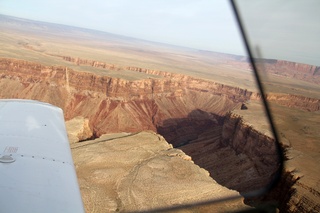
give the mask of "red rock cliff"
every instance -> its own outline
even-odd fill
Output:
[[[320,67],[318,66],[312,65],[293,62],[280,60],[264,60],[265,67],[266,71],[272,73],[281,75],[285,76],[302,80],[304,80],[315,83],[320,83]]]
[[[155,130],[159,126],[172,126],[167,122],[163,122],[173,118],[185,118],[191,112],[197,109],[217,114],[222,115],[240,105],[244,101],[249,99],[251,92],[242,89],[181,75],[170,76],[170,78],[152,79],[148,79],[133,81],[129,81],[122,79],[98,75],[93,73],[79,72],[63,67],[48,66],[20,60],[8,59],[0,59],[0,84],[2,89],[0,93],[0,98],[23,98],[34,99],[51,103],[64,109],[66,120],[70,119],[80,115],[90,120],[90,125],[94,130],[97,135],[109,132],[120,132],[124,131],[128,132],[139,131],[148,129]]]
[[[279,168],[279,162],[280,158],[279,153],[274,139],[254,129],[254,127],[248,123],[245,122],[238,114],[228,113],[225,118],[222,130],[221,142],[223,146],[227,146],[232,148],[235,151],[236,155],[242,154],[247,156],[249,160],[254,166],[249,169],[253,171],[243,172],[247,174],[246,176],[242,175],[242,178],[245,179],[245,184],[238,185],[229,181],[226,184],[232,186],[230,187],[240,191],[255,190],[268,185],[273,179],[276,172]],[[242,165],[238,165],[239,167],[244,166]]]
[[[255,62],[259,72],[264,72],[277,75],[301,80],[317,84],[320,84],[320,66],[311,65],[307,64],[300,63],[288,61],[271,59],[256,59]],[[232,60],[225,62],[232,66],[248,70],[252,68],[246,60]]]
[[[234,98],[243,101],[243,97],[249,98],[254,100],[261,99],[260,94],[238,88],[209,81],[197,79],[189,76],[157,70],[129,66],[127,67],[121,67],[101,62],[90,60],[68,57],[70,56],[59,56],[65,60],[79,65],[79,64],[102,68],[113,70],[127,70],[161,76],[165,78],[169,78],[180,83],[180,87],[206,92],[213,91],[217,94],[221,94],[226,95],[230,98]],[[320,83],[320,67],[312,65],[298,63],[294,62],[277,60],[261,59],[257,61],[257,66],[263,65],[262,67],[265,72],[307,81],[314,83]],[[268,93],[267,99],[281,105],[292,108],[296,108],[309,111],[318,111],[320,108],[320,99],[313,98],[290,94],[280,94]],[[243,58],[227,61],[225,63],[238,68],[246,69],[250,69],[249,63]],[[233,95],[238,94],[240,95]]]
[[[79,116],[89,119],[89,124],[97,136],[104,133],[113,132],[134,132],[144,130],[164,131],[173,144],[177,146],[189,143],[185,148],[198,153],[199,161],[209,166],[209,172],[213,171],[212,176],[218,179],[225,185],[240,191],[248,191],[266,183],[277,168],[277,162],[274,150],[274,140],[256,131],[250,126],[242,122],[240,118],[229,113],[223,121],[227,112],[235,108],[240,108],[241,104],[250,99],[260,99],[259,95],[246,90],[177,74],[171,74],[166,72],[132,67],[127,69],[163,76],[161,79],[147,79],[136,81],[130,81],[84,72],[78,72],[64,67],[46,66],[26,61],[1,58],[0,63],[0,98],[21,98],[34,99],[51,103],[64,109],[66,120]],[[311,99],[305,99],[300,107],[310,110],[319,110],[319,101]],[[291,102],[290,96],[268,96],[270,100],[278,101],[285,105]],[[93,66],[103,66],[99,63],[93,62]],[[213,161],[208,155],[213,156],[217,160]],[[216,167],[211,167],[213,162],[217,162]],[[218,151],[213,154],[213,148]],[[193,157],[197,164],[196,157]],[[203,133],[200,138],[199,133]]]

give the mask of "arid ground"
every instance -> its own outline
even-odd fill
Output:
[[[86,212],[117,211],[135,211],[216,199],[226,196],[236,196],[267,186],[279,169],[279,158],[273,135],[264,111],[252,71],[246,57],[179,47],[79,28],[20,19],[0,15],[0,87],[0,98],[19,98],[34,99],[51,103],[60,107],[64,110],[70,142]],[[245,203],[253,206],[260,202],[275,202],[281,212],[320,212],[320,144],[320,67],[277,60],[261,60],[264,64],[263,81],[285,159],[280,183],[266,195],[253,199],[246,199]],[[180,210],[184,212],[220,212],[246,208],[241,197],[237,200],[214,206],[209,205]]]

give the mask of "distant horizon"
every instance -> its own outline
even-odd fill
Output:
[[[9,15],[4,14],[0,14],[0,16],[6,16],[11,18],[15,18],[29,21],[38,22],[48,24],[59,25],[68,27],[77,28],[83,30],[95,31],[103,33],[110,34],[115,36],[124,37],[137,40],[153,43],[156,43],[164,45],[172,46],[180,48],[184,48],[192,50],[199,51],[209,52],[223,54],[232,55],[246,58],[250,64],[249,57],[250,56],[244,55],[236,54],[224,52],[221,52],[209,50],[198,49],[190,47],[176,45],[157,41],[147,40],[139,38],[122,35],[108,32],[95,29],[86,28],[77,26],[73,26],[65,24],[56,23],[43,21],[39,20],[34,20],[26,18]],[[275,58],[253,58],[255,59],[274,60],[279,60],[286,61],[303,64],[311,65],[316,66],[320,66],[316,64],[309,64],[307,63],[290,60]]]
[[[249,58],[247,55],[243,55],[230,53],[222,52],[207,50],[196,49],[191,47],[181,46],[173,44],[163,43],[163,42],[147,40],[139,38],[132,37],[118,34],[108,32],[99,30],[86,28],[57,23],[41,21],[39,20],[34,20],[21,17],[13,16],[4,14],[0,14],[0,16],[6,16],[8,17],[21,19],[31,21],[44,23],[58,25],[69,27],[72,27],[85,30],[96,31],[98,32],[110,34],[115,36],[124,37],[132,39],[154,43],[156,43],[166,45],[173,46],[181,48],[185,48],[193,50],[202,51],[208,51],[208,52],[224,54],[237,56],[247,58],[247,59],[249,63]],[[280,60],[298,63],[303,64],[307,64],[309,65],[320,66],[316,64],[311,64],[289,60],[274,58],[263,58],[261,59],[270,60]],[[261,58],[257,58],[255,59],[259,59]]]
[[[307,64],[320,66],[320,29],[319,25],[320,21],[320,14],[318,11],[320,8],[320,0],[291,0],[290,2],[275,0],[262,0],[258,1],[254,0],[237,0],[236,2],[242,23],[245,28],[247,38],[251,46],[251,50],[254,56],[259,57],[261,54],[263,58],[273,58]]]
[[[211,0],[203,0],[199,1],[187,0],[154,1],[142,0],[137,1],[131,0],[109,0],[103,1],[97,0],[93,0],[89,2],[72,0],[66,2],[61,0],[53,1],[28,0],[22,2],[14,0],[4,0],[0,2],[0,13],[5,15],[38,21],[60,24],[105,32],[144,40],[197,49],[245,56],[246,54],[238,26],[230,5],[228,1],[222,0],[213,1]]]
[[[154,1],[144,0],[93,0],[89,1],[81,0],[70,0],[66,1],[60,0],[52,1],[30,0],[23,1],[13,0],[1,0],[0,5],[0,14],[38,21],[90,29],[133,38],[195,49],[236,55],[247,56],[245,47],[234,12],[229,1],[225,0],[201,0],[197,1],[189,0]],[[269,58],[292,61],[320,66],[320,43],[319,38],[320,30],[318,26],[320,21],[320,15],[317,11],[320,7],[320,0],[293,0],[290,4],[276,0],[236,0],[242,21],[248,34],[253,53],[256,46],[260,48],[263,58]]]
[[[76,26],[69,25],[65,24],[50,22],[48,22],[40,20],[35,20],[22,17],[15,16],[3,14],[0,14],[0,16],[4,16],[12,18],[20,19],[28,21],[44,23],[45,24],[50,24],[63,26],[67,27],[76,28],[83,30],[96,31],[102,33],[110,34],[115,36],[124,37],[137,40],[144,41],[152,43],[157,43],[165,45],[178,47],[180,48],[184,48],[197,51],[201,51],[208,52],[225,54],[230,55],[245,57],[249,57],[247,55],[243,54],[243,55],[225,52],[221,52],[212,50],[199,49],[191,47],[178,45],[174,44],[166,43],[159,41],[142,39],[142,38],[133,37],[125,35],[118,34],[110,32],[99,30],[100,29],[87,28]]]

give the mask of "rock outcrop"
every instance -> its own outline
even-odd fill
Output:
[[[320,84],[320,66],[306,64],[288,61],[283,60],[269,59],[255,59],[256,67],[260,73],[267,73],[284,77],[296,79],[316,84]],[[229,58],[231,59],[224,62],[230,66],[241,68],[245,70],[251,70],[252,68],[247,58]]]
[[[297,63],[288,61],[260,59],[261,60],[257,60],[257,66],[262,66],[263,72],[280,75],[285,77],[308,81],[314,83],[320,84],[320,67],[312,65]],[[211,91],[213,89],[210,81],[202,80],[180,74],[173,73],[157,70],[135,67],[122,67],[92,60],[87,60],[78,58],[74,58],[66,56],[58,56],[69,62],[75,63],[78,65],[86,65],[101,68],[120,71],[123,70],[127,70],[149,74],[160,76],[167,78],[179,79],[184,82],[189,82],[185,85],[185,88],[190,88],[207,92]],[[269,100],[281,105],[288,107],[311,111],[316,111],[320,110],[320,99],[319,99],[292,94],[285,94],[269,93],[266,98]],[[253,100],[261,100],[261,94],[221,84],[214,83],[220,87],[218,90],[223,92],[219,94],[228,94],[228,91],[235,89],[242,95]],[[232,57],[233,60],[224,62],[237,68],[241,67],[244,69],[251,69],[248,62],[243,57],[236,60]],[[191,81],[194,83],[190,85]],[[239,98],[239,96],[233,98]]]
[[[163,137],[151,132],[141,132],[136,134],[112,135],[104,135],[100,138],[93,141],[89,141],[72,145],[72,152],[79,179],[80,186],[83,199],[87,212],[148,211],[160,208],[164,208],[177,207],[177,205],[194,204],[205,201],[216,200],[220,198],[240,195],[235,191],[230,190],[216,183],[213,179],[209,177],[209,173],[192,162],[190,157],[184,154],[181,150],[173,149],[171,145],[167,143]],[[241,199],[230,202],[224,202],[215,204],[189,207],[182,212],[222,212],[238,210],[246,208]]]
[[[273,138],[255,129],[238,115],[233,113],[228,113],[224,119],[222,126],[213,127],[200,135],[197,139],[190,141],[190,143],[180,148],[189,155],[191,155],[196,164],[208,170],[213,178],[219,183],[231,189],[234,189],[244,194],[248,192],[258,190],[267,186],[274,180],[274,176],[279,170],[279,154],[277,150],[275,142]]]
[[[293,62],[281,60],[262,59],[257,61],[257,66],[262,66],[261,69],[265,72],[287,77],[302,80],[313,83],[320,84],[320,67],[318,66],[312,65]]]
[[[319,113],[306,110],[284,107],[271,101],[271,108],[279,139],[284,151],[284,168],[282,173],[280,182],[276,185],[270,193],[257,199],[246,199],[246,203],[253,205],[258,204],[262,201],[262,203],[275,203],[281,212],[318,212],[320,208],[319,202],[320,198],[319,175],[319,157],[318,153],[319,147],[319,136],[318,132],[319,120]],[[268,128],[267,121],[262,119],[265,115],[261,104],[252,100],[248,105],[248,110],[238,110],[232,111],[260,132],[264,131]],[[272,135],[267,130],[264,135]]]
[[[91,139],[94,136],[92,131],[89,126],[89,120],[84,118],[80,116],[78,116],[68,121],[66,121],[66,127],[68,135],[69,142],[72,143]]]
[[[18,60],[6,59],[1,59],[0,63],[1,79],[0,83],[2,88],[0,95],[1,98],[25,98],[45,101],[60,107],[64,110],[65,114],[66,120],[79,116],[89,119],[90,127],[96,136],[109,132],[132,132],[144,130],[155,130],[162,127],[167,129],[170,125],[169,119],[176,118],[186,118],[188,114],[195,110],[200,110],[218,115],[222,115],[236,107],[240,107],[242,102],[249,99],[251,92],[242,89],[181,75],[171,76],[167,78],[153,79],[145,79],[137,81],[130,81],[118,78],[113,78],[92,73],[80,72],[70,70],[64,67],[50,67],[35,63]],[[192,122],[193,117],[189,117],[187,121]]]
[[[269,94],[271,95],[267,95],[267,100],[271,101],[280,105],[292,108],[299,109],[312,112],[319,111],[320,109],[320,99],[306,97],[297,95],[279,94]]]
[[[251,172],[247,171],[247,176],[243,177],[246,181],[247,185],[243,184],[240,186],[231,187],[243,192],[257,190],[266,186],[274,179],[273,175],[277,173],[280,162],[280,158],[275,141],[273,138],[256,130],[254,127],[245,121],[238,115],[230,113],[226,117],[222,130],[222,137],[221,142],[223,146],[231,147],[235,151],[236,155],[246,155],[254,165],[250,167]],[[241,181],[242,184],[245,181]]]

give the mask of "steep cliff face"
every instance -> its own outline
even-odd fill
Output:
[[[319,212],[320,210],[319,198],[320,196],[319,192],[310,186],[310,183],[303,183],[301,174],[297,174],[296,171],[292,171],[285,169],[281,177],[281,179],[278,183],[271,191],[268,195],[261,197],[263,198],[258,198],[254,200],[250,200],[244,201],[248,204],[263,202],[273,202],[278,204],[278,209],[282,212],[290,212],[294,213],[307,212]]]
[[[96,61],[77,58],[73,58],[68,56],[57,56],[62,58],[65,60],[80,65],[84,65],[119,71],[123,70],[127,70],[160,76],[174,80],[179,82],[181,87],[194,90],[206,92],[214,91],[215,94],[222,95],[241,101],[248,99],[257,100],[261,100],[261,95],[247,90],[218,83],[194,78],[189,76],[157,70],[129,66],[127,67],[123,67]],[[320,83],[320,67],[312,65],[298,63],[294,62],[278,60],[270,60],[265,59],[257,61],[257,67],[262,66],[264,72],[270,73],[306,81],[318,84]],[[282,94],[268,93],[267,99],[281,105],[288,107],[311,111],[316,111],[320,109],[320,99],[313,98],[290,94]],[[250,65],[245,58],[238,58],[240,59],[227,61],[225,63],[234,67],[250,70]],[[154,90],[161,91],[158,87]],[[165,84],[163,85],[167,86],[169,85]]]
[[[155,92],[160,93],[171,91],[172,93],[173,89],[178,89],[177,93],[181,95],[182,89],[188,89],[205,92],[212,92],[213,94],[222,95],[241,101],[247,100],[253,93],[253,92],[243,89],[222,84],[215,82],[195,78],[190,76],[158,70],[129,66],[125,67],[117,66],[116,65],[92,60],[83,59],[66,56],[58,56],[67,61],[74,63],[78,65],[84,65],[101,68],[120,71],[125,70],[160,76],[164,79],[156,81],[163,81],[163,84],[154,83],[155,79],[149,79],[150,83],[158,87],[152,88]],[[150,84],[145,87],[143,88],[150,88]],[[148,80],[144,80],[144,82]]]
[[[250,125],[243,120],[241,116],[233,113],[228,113],[224,118],[221,126],[212,126],[189,143],[181,148],[185,153],[191,156],[195,163],[208,170],[213,178],[219,183],[231,189],[234,189],[242,193],[246,193],[251,191],[258,190],[270,184],[273,180],[275,174],[279,168],[279,157],[274,139],[256,130]]]
[[[264,72],[272,74],[301,80],[317,84],[320,84],[320,67],[318,66],[300,63],[288,61],[272,59],[255,59],[256,65],[259,72]],[[243,58],[237,58],[239,59],[225,61],[225,64],[243,69],[249,70],[253,68],[251,66],[247,61],[247,59]]]
[[[297,95],[279,94],[268,94],[267,96],[267,100],[271,101],[280,105],[288,107],[293,108],[299,109],[312,112],[319,111],[320,109],[320,99],[306,97]]]
[[[231,147],[237,155],[242,154],[247,156],[253,164],[254,172],[247,173],[247,177],[243,177],[247,180],[247,187],[243,183],[241,186],[237,187],[239,191],[247,190],[248,189],[252,190],[261,188],[268,185],[273,179],[276,172],[279,168],[279,162],[280,158],[279,153],[277,150],[276,144],[274,139],[254,129],[254,127],[247,123],[238,115],[230,113],[226,116],[222,130],[221,143],[225,146]]]
[[[39,64],[19,60],[7,59],[0,59],[1,80],[0,83],[2,88],[0,95],[1,98],[24,98],[40,100],[54,104],[64,109],[66,120],[79,116],[89,119],[91,128],[97,136],[107,132],[131,132],[145,130],[155,130],[158,128],[169,128],[173,125],[176,125],[178,121],[170,121],[170,119],[185,118],[194,110],[200,110],[218,115],[222,115],[239,105],[250,97],[250,93],[245,90],[189,77],[177,76],[171,76],[167,78],[155,79],[147,79],[136,81],[128,81],[123,79],[97,75],[93,73],[79,72],[62,67],[46,66]],[[194,116],[189,116],[185,125],[190,126],[194,119]]]
[[[287,94],[273,93],[269,93],[265,96],[267,100],[277,104],[291,108],[300,109],[306,111],[314,112],[320,110],[320,99],[307,97],[299,95]],[[250,99],[253,100],[261,100],[261,95],[256,93],[255,93],[251,95]]]
[[[320,67],[318,66],[312,65],[293,62],[280,60],[263,60],[264,70],[267,72],[292,78],[303,80],[314,83],[319,84],[320,84]],[[260,62],[259,61],[258,66]]]

